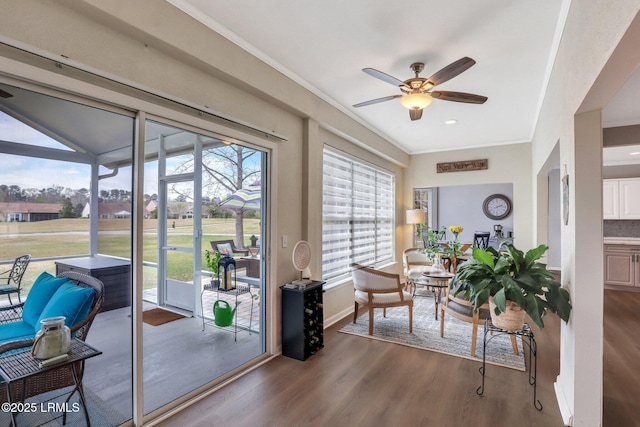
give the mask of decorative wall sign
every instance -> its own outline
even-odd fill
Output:
[[[466,171],[480,170],[488,169],[488,159],[479,159],[473,160],[441,163],[437,163],[437,173]]]

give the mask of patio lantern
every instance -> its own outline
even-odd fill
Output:
[[[223,256],[218,262],[218,275],[219,285],[220,289],[225,290],[230,290],[235,289],[236,277],[236,263],[235,259],[229,256]],[[222,272],[222,279],[220,276]]]

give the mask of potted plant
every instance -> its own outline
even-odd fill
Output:
[[[212,273],[211,284],[214,289],[219,287],[219,273],[220,267],[218,263],[222,256],[220,252],[212,252],[208,250],[205,250],[205,258],[206,264],[208,268]]]
[[[500,253],[490,246],[487,250],[473,248],[473,258],[459,265],[457,272],[451,283],[451,291],[456,295],[462,293],[464,298],[472,302],[476,310],[489,300],[492,322],[495,326],[509,330],[517,330],[522,328],[525,312],[540,328],[544,327],[543,316],[549,311],[556,313],[563,321],[568,322],[571,310],[569,293],[555,279],[544,263],[538,261],[548,248],[545,244],[530,250],[525,254],[509,243],[505,248],[505,252]],[[514,315],[513,310],[520,316],[519,325],[510,323],[508,318]]]

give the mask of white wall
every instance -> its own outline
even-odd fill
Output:
[[[559,268],[561,264],[561,251],[562,207],[561,180],[560,169],[554,169],[549,172],[548,179],[548,229],[547,244],[549,248],[547,255],[547,263],[550,267]]]
[[[413,189],[427,187],[444,187],[462,185],[493,184],[511,184],[513,193],[511,198],[513,207],[511,217],[518,247],[531,248],[533,240],[532,226],[533,218],[531,188],[530,147],[529,143],[522,143],[493,147],[415,155],[411,156],[411,162],[405,176],[405,209],[410,209],[413,197]],[[442,173],[437,173],[436,163],[478,159],[488,159],[488,170]],[[405,225],[405,234],[404,247],[411,247],[412,230],[411,226]],[[445,218],[439,216],[438,220],[441,225],[465,225],[464,223],[454,224]]]
[[[495,194],[503,194],[513,201],[513,184],[475,184],[460,186],[444,186],[438,188],[438,219],[439,227],[455,225],[460,225],[464,227],[464,231],[458,236],[461,243],[473,243],[474,231],[487,231],[494,235],[494,225],[498,224],[502,226],[503,235],[507,237],[509,233],[513,231],[513,213],[501,220],[492,220],[485,215],[482,208],[484,200],[489,196]],[[447,230],[447,239],[453,239],[452,233]],[[520,248],[525,251],[531,248]],[[514,244],[518,247],[517,239]]]
[[[602,269],[602,241],[601,156],[602,135],[599,113],[640,63],[640,52],[637,48],[640,37],[640,25],[635,23],[640,5],[639,0],[622,0],[614,2],[590,0],[570,3],[570,8],[559,49],[543,103],[532,144],[533,170],[532,181],[539,185],[543,185],[535,178],[551,154],[556,142],[560,142],[560,166],[563,173],[566,167],[569,178],[569,224],[562,227],[562,281],[571,293],[573,310],[569,324],[561,328],[561,369],[556,384],[558,400],[565,421],[577,426],[599,425],[602,420],[602,321],[603,314]],[[633,20],[633,30],[624,40],[623,37]]]

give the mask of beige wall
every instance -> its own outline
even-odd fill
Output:
[[[561,369],[556,384],[558,400],[564,418],[577,426],[600,425],[602,417],[602,319],[603,315],[602,278],[602,252],[601,151],[600,110],[611,99],[640,62],[638,46],[639,37],[636,30],[626,49],[615,49],[640,8],[640,2],[636,0],[623,0],[614,2],[588,1],[572,2],[554,67],[542,107],[532,144],[534,183],[536,174],[542,170],[556,143],[560,143],[560,168],[564,176],[565,167],[569,177],[569,224],[562,227],[562,279],[572,295],[573,311],[569,324],[561,327]],[[535,191],[541,196],[545,191]]]
[[[404,209],[412,208],[413,188],[456,185],[513,183],[513,202],[514,234],[518,239],[517,244],[518,248],[529,249],[533,244],[533,237],[531,225],[533,219],[530,153],[531,145],[526,143],[492,147],[415,155],[411,157],[410,167],[407,169],[404,188]],[[476,171],[443,173],[437,173],[436,167],[437,163],[488,158],[488,169]],[[411,225],[403,225],[405,232],[404,247],[411,247],[412,233]],[[402,219],[399,224],[403,223]]]

